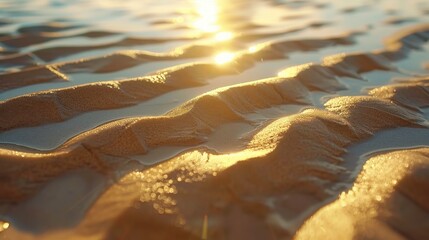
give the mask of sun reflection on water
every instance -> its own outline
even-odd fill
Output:
[[[215,62],[220,65],[230,62],[235,58],[235,54],[230,52],[222,52],[215,56]]]
[[[215,35],[215,39],[218,41],[226,41],[231,40],[234,36],[232,32],[220,32]]]
[[[218,22],[218,4],[216,0],[194,0],[195,5],[195,9],[198,15],[198,18],[192,23],[193,27],[205,32],[216,32],[220,30],[220,27],[217,22]]]

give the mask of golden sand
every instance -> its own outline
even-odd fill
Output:
[[[266,239],[427,239],[427,234],[429,140],[421,139],[405,148],[414,130],[428,132],[429,74],[424,63],[428,51],[429,27],[423,1],[415,0],[405,8],[400,1],[384,1],[371,5],[344,2],[318,3],[303,1],[250,1],[197,0],[170,6],[146,3],[144,10],[134,1],[91,1],[84,6],[79,2],[69,3],[34,1],[24,9],[43,9],[42,22],[26,23],[13,2],[0,4],[5,13],[14,13],[18,20],[0,21],[0,239]],[[387,131],[402,131],[399,139],[385,139],[385,144],[375,150],[364,149],[359,159],[347,154],[349,150],[383,135]],[[70,19],[53,18],[57,11]],[[81,13],[79,22],[73,14],[73,10]],[[402,143],[404,149],[389,149]]]

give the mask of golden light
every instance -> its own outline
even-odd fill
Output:
[[[234,36],[232,32],[220,32],[215,35],[215,39],[218,41],[226,41],[231,40]]]
[[[0,220],[0,232],[5,230],[9,228],[9,226],[10,226],[8,222],[3,222],[2,224]]]
[[[258,51],[258,47],[254,46],[252,46],[248,48],[248,52],[250,53],[254,53]]]
[[[264,49],[269,48],[271,44],[272,43],[261,43],[263,44],[259,44],[251,46],[248,48],[248,52],[251,53],[255,53],[263,50]]]
[[[288,78],[297,76],[298,74],[302,72],[306,69],[310,68],[313,64],[311,63],[307,64],[304,64],[287,68],[279,72],[278,75],[280,77],[286,77]]]
[[[230,52],[222,52],[215,56],[215,62],[218,64],[224,64],[230,62],[234,59],[235,56],[236,55]]]
[[[194,0],[195,5],[195,9],[199,16],[199,18],[194,21],[192,25],[194,27],[202,31],[207,32],[215,32],[219,31],[220,27],[217,23],[218,19],[218,4],[216,0]]]

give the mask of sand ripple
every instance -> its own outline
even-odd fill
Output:
[[[0,145],[0,238],[11,239],[277,239],[362,239],[426,239],[428,199],[426,195],[429,152],[425,137],[428,131],[429,82],[426,68],[429,34],[424,2],[401,9],[391,3],[366,4],[350,2],[314,3],[310,1],[214,1],[177,2],[177,9],[157,1],[147,3],[143,11],[132,1],[83,1],[33,1],[21,5],[12,1],[0,3],[5,19],[0,19]],[[409,141],[402,149],[385,149]],[[400,133],[400,139],[386,136],[391,132]]]
[[[361,173],[351,189],[341,194],[337,200],[323,208],[310,218],[298,232],[295,239],[312,239],[316,237],[322,239],[340,238],[345,239],[357,238],[362,239],[372,238],[379,239],[385,238],[396,239],[424,239],[428,236],[426,230],[427,224],[427,195],[425,191],[429,186],[429,182],[427,178],[429,162],[429,148],[417,148],[378,154],[370,158],[365,164]],[[322,232],[317,230],[322,228],[326,230]]]

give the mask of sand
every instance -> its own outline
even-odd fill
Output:
[[[428,224],[427,217],[428,206],[427,201],[427,195],[424,191],[428,188],[428,181],[427,176],[429,156],[428,148],[417,148],[411,149],[394,151],[378,154],[368,159],[352,188],[347,192],[342,193],[337,200],[321,209],[306,222],[298,232],[295,239],[311,239],[315,238],[326,239],[338,238],[347,239],[357,238],[362,239],[379,239],[383,238],[396,239],[423,239],[427,237],[426,229]],[[322,228],[326,231],[316,231]],[[342,229],[339,232],[333,229]]]
[[[382,1],[371,4],[362,3],[293,1],[219,1],[172,2],[149,1],[142,10],[138,1],[121,2],[105,1],[62,3],[35,1],[23,4],[3,3],[5,17],[0,26],[0,239],[318,239],[427,239],[427,181],[429,133],[429,73],[426,67],[429,37],[428,6],[424,1],[414,0],[405,7],[401,1]],[[34,17],[36,6],[43,15]]]

